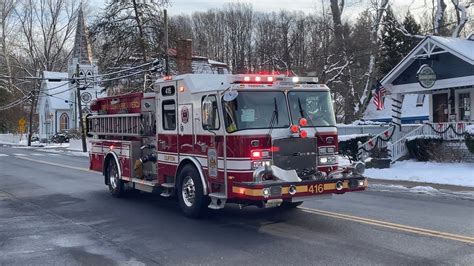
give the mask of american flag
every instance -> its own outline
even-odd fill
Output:
[[[373,102],[378,110],[380,110],[384,109],[384,101],[383,97],[385,96],[386,90],[380,82],[379,83],[378,81],[377,86],[373,95]]]

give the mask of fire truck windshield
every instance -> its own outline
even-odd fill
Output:
[[[284,93],[282,92],[267,91],[267,92],[240,91],[236,99],[228,102],[223,101],[224,111],[224,117],[226,126],[226,130],[230,133],[240,130],[249,129],[265,129],[269,127],[271,123],[274,128],[284,128],[290,125],[286,102]],[[278,119],[274,118],[275,110],[278,115]],[[275,120],[272,122],[272,118]]]
[[[293,124],[298,124],[298,121],[302,118],[306,118],[308,122],[307,125],[308,127],[331,126],[335,126],[336,124],[330,93],[327,91],[292,91],[288,93],[289,105]]]

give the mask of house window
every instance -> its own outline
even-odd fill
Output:
[[[468,93],[460,93],[459,96],[459,104],[458,102],[459,110],[459,115],[460,121],[469,121],[471,116],[470,111],[470,94]]]
[[[69,129],[69,117],[66,113],[62,113],[60,117],[60,131],[67,130]]]
[[[425,94],[418,94],[416,103],[416,107],[422,107],[424,102],[425,96]]]

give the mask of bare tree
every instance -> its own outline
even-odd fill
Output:
[[[457,20],[457,25],[452,34],[452,37],[460,37],[462,31],[469,19],[468,13],[468,9],[474,2],[472,1],[468,3],[462,3],[461,4],[459,0],[451,0],[452,3],[455,9],[456,16]]]
[[[15,10],[16,18],[19,22],[20,45],[16,48],[27,56],[20,56],[14,57],[16,67],[29,76],[37,76],[43,71],[64,71],[67,66],[70,53],[70,41],[74,33],[76,22],[78,3],[74,1],[66,0],[24,0]],[[33,113],[36,109],[38,99],[41,95],[37,84],[29,84],[29,88],[32,93],[30,110],[28,146],[31,144],[31,138],[33,130],[34,118]]]
[[[440,33],[440,28],[443,27],[444,22],[445,18],[445,12],[447,5],[446,5],[444,0],[436,0],[436,5],[434,4],[435,0],[432,0],[434,12],[433,25],[433,30],[435,35],[439,35]]]

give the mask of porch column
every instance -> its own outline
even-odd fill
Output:
[[[402,106],[404,95],[400,93],[396,93],[391,95],[392,103],[392,124],[396,125],[398,126],[400,131],[401,131],[401,120],[402,110]]]

